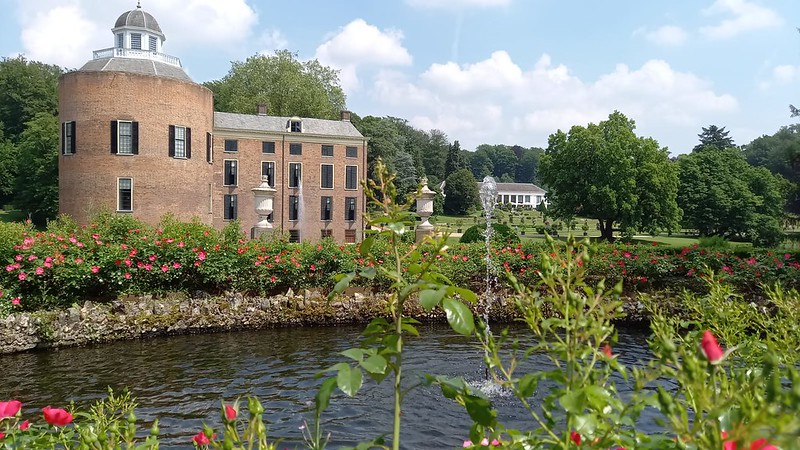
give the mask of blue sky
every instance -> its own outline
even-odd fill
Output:
[[[219,78],[228,72],[231,61],[242,60],[254,54],[285,48],[339,69],[349,108],[360,115],[399,116],[422,130],[439,129],[469,150],[482,143],[546,147],[548,135],[557,130],[601,120],[616,108],[636,121],[638,134],[652,137],[675,154],[691,151],[703,126],[725,126],[738,145],[797,121],[789,117],[788,103],[800,103],[800,5],[797,0],[624,0],[608,1],[542,0],[204,0],[142,0],[142,7],[156,17],[167,37],[164,52],[180,57],[188,73],[197,83]],[[136,6],[136,0],[0,0],[4,13],[0,19],[0,55],[13,56],[22,53],[28,58],[77,69],[90,58],[92,50],[113,46],[111,28],[119,14]]]

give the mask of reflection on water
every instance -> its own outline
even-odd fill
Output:
[[[264,404],[271,437],[281,437],[289,448],[300,447],[302,422],[313,417],[313,399],[320,381],[315,375],[319,370],[346,359],[338,353],[356,345],[361,327],[275,329],[217,334],[179,336],[2,356],[3,375],[0,379],[0,401],[12,398],[23,401],[26,415],[38,415],[42,406],[65,406],[71,400],[83,406],[106,395],[108,385],[118,391],[126,386],[138,400],[137,416],[149,426],[154,418],[159,417],[164,448],[191,448],[191,436],[199,431],[202,421],[218,426],[220,400],[233,401],[237,396],[256,395]],[[421,329],[421,338],[412,339],[405,349],[404,375],[410,384],[426,373],[463,377],[476,385],[483,384],[499,411],[499,417],[507,426],[528,429],[534,425],[513,397],[484,384],[480,350],[475,341],[457,335],[444,326],[426,326]],[[458,448],[468,433],[469,419],[464,409],[443,397],[438,389],[422,387],[413,391],[405,398],[403,420],[403,447],[410,449],[433,448]],[[348,398],[338,391],[325,415],[324,430],[331,432],[331,449],[391,433],[392,407],[391,384],[388,380],[379,386],[368,380],[356,398]],[[615,350],[623,364],[634,364],[647,358],[644,334],[620,332],[620,342]],[[546,368],[541,361],[532,361],[540,369]]]

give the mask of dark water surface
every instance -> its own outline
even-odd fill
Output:
[[[83,407],[106,395],[108,385],[117,390],[127,387],[138,400],[137,416],[148,426],[154,418],[159,418],[163,448],[191,448],[191,436],[199,432],[203,420],[216,428],[219,424],[220,399],[232,402],[237,396],[256,395],[266,408],[270,439],[283,438],[286,448],[302,448],[300,427],[313,417],[313,399],[320,381],[313,376],[320,370],[347,359],[338,352],[356,346],[362,327],[337,327],[333,328],[293,328],[156,338],[151,340],[121,342],[82,348],[72,348],[0,356],[0,402],[12,398],[23,402],[26,416],[39,415],[43,406],[64,407],[72,400]],[[462,337],[442,325],[420,327],[421,336],[407,343],[404,359],[404,375],[409,384],[425,373],[462,377],[476,384],[484,384],[481,357],[476,341]],[[409,449],[460,448],[471,422],[463,408],[443,397],[439,389],[422,387],[413,391],[405,398],[402,431],[403,447]],[[331,433],[331,448],[353,444],[383,434],[391,434],[392,404],[391,380],[387,379],[380,386],[368,379],[356,398],[348,398],[338,391],[324,417],[324,429]],[[532,420],[512,396],[489,388],[488,392],[499,412],[499,419],[508,426],[524,429],[533,428]],[[637,332],[620,332],[620,342],[614,350],[625,365],[633,365],[648,358],[645,335]],[[546,369],[544,358],[531,363]],[[247,414],[244,402],[241,414]]]

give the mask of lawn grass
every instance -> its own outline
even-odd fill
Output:
[[[11,222],[20,222],[25,220],[26,218],[22,211],[13,209],[8,209],[4,208],[0,208],[0,222],[10,223]]]

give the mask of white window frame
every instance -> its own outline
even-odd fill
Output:
[[[320,189],[327,190],[333,190],[335,186],[335,168],[334,164],[326,163],[320,163]],[[330,166],[331,178],[331,182],[330,187],[323,186],[323,167]]]
[[[186,144],[186,133],[187,127],[175,125],[174,128],[174,158],[183,159],[187,159]],[[179,129],[182,130],[183,137],[181,138],[178,137],[179,133]],[[179,142],[183,144],[179,154]]]
[[[300,214],[301,207],[300,206],[300,202],[301,200],[299,195],[290,195],[287,202],[288,208],[287,215],[289,222],[296,222],[301,219]],[[292,201],[293,197],[297,202],[297,209],[296,207],[297,213],[295,217],[296,218],[292,218]]]
[[[124,212],[126,213],[133,212],[134,208],[134,188],[133,177],[117,177],[117,183],[116,195],[117,193],[116,210],[118,212]],[[121,209],[121,180],[128,180],[130,183],[130,209]]]
[[[320,204],[321,208],[320,215],[320,220],[324,222],[329,222],[333,220],[334,216],[334,198],[331,194],[326,196],[320,196]],[[322,203],[326,198],[327,200],[326,204],[330,206],[328,219],[322,217],[324,210],[322,206]]]
[[[238,208],[239,204],[238,199],[238,193],[229,193],[223,195],[223,220],[228,221],[233,221],[238,219]],[[226,206],[225,198],[230,198],[231,202],[233,202],[233,212],[232,217],[226,217],[228,210]]]
[[[143,35],[140,33],[131,33],[130,35],[130,39],[131,45],[130,43],[130,48],[133,49],[141,50],[142,48],[142,41]],[[134,46],[135,41],[134,37],[138,37],[138,47]]]
[[[262,180],[265,175],[264,172],[264,165],[265,163],[273,165],[272,166],[272,178],[270,183],[270,187],[275,188],[276,168],[277,166],[276,161],[272,160],[262,160],[261,163],[261,174]]]
[[[116,41],[115,40],[116,48],[124,48],[125,41],[125,37],[124,33],[118,33],[115,35]]]
[[[117,155],[133,155],[133,121],[117,120]],[[127,151],[123,151],[123,136],[126,136],[129,139],[129,143]],[[129,134],[125,135],[122,132],[123,124],[127,124],[129,128]]]
[[[238,159],[223,159],[223,186],[230,187],[238,187]],[[228,166],[227,162],[232,162],[235,174],[234,176],[235,180],[234,179],[234,184],[230,184],[226,183],[228,171],[227,166]]]
[[[359,172],[359,166],[357,165],[346,165],[345,168],[345,180],[344,189],[348,191],[356,191],[358,190]],[[355,170],[355,187],[353,188],[348,188],[347,185],[347,176],[348,168],[349,168],[354,166]]]
[[[148,35],[148,50],[152,52],[158,52],[158,38],[154,36],[150,35]]]
[[[299,162],[289,162],[287,166],[288,183],[287,184],[289,188],[300,188],[303,183],[303,163]],[[300,174],[299,179],[297,185],[293,186],[291,182],[292,182],[292,166],[297,164],[300,168]]]

